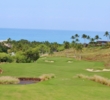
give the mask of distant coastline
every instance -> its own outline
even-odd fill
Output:
[[[105,32],[93,31],[82,31],[78,30],[80,31],[74,30],[55,30],[39,29],[25,29],[9,28],[0,28],[0,36],[1,34],[0,40],[7,40],[9,38],[13,39],[11,40],[16,40],[25,39],[31,41],[38,41],[42,42],[45,41],[54,42],[63,43],[63,41],[67,41],[71,42],[72,41],[71,36],[77,33],[78,35],[79,33],[81,39],[82,35],[82,34],[86,34],[91,36],[92,37],[96,35],[98,35],[104,40],[106,40],[106,37],[103,37],[104,33]],[[83,42],[83,40],[82,38],[80,42]]]
[[[101,31],[89,30],[74,30],[76,29],[72,30],[68,30],[64,29],[66,30],[62,29],[38,29],[32,28],[34,29],[30,28],[3,28],[1,27],[0,29],[7,29],[14,30],[12,29],[17,30],[38,30],[51,31],[78,31],[83,32],[81,31],[86,32],[105,32],[106,30],[105,31]]]

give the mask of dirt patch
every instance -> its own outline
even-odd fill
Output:
[[[106,69],[98,70],[90,69],[86,69],[87,71],[92,72],[99,72],[110,71],[110,69]]]
[[[17,84],[22,84],[20,85],[25,84],[31,84],[36,83],[41,81],[41,79],[39,78],[30,78],[20,77],[22,78],[17,78],[21,81]]]

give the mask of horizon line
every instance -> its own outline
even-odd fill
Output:
[[[4,28],[0,27],[0,29],[14,29],[18,30],[16,29],[25,30],[42,30],[55,31],[79,31],[92,32],[107,32],[105,31],[100,31],[96,30],[98,31],[94,30],[75,30],[69,29],[71,30],[67,29],[42,29],[38,28],[40,29],[34,28]]]

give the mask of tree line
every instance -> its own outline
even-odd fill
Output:
[[[76,51],[80,54],[81,50],[82,52],[83,47],[86,47],[86,40],[87,40],[91,41],[89,42],[89,46],[87,47],[91,47],[94,46],[94,42],[100,40],[98,39],[102,39],[98,36],[100,35],[97,35],[93,38],[92,39],[89,35],[83,34],[82,37],[84,39],[84,43],[80,43],[79,37],[81,37],[77,34],[76,34],[72,36],[71,35],[72,42],[64,41],[63,44],[60,44],[56,42],[50,43],[52,42],[46,41],[42,42],[34,41],[29,41],[24,39],[18,40],[20,41],[13,40],[12,41],[10,37],[7,41],[5,41],[0,43],[0,62],[15,62],[19,63],[21,62],[25,63],[28,62],[28,63],[36,61],[39,57],[45,54],[49,54],[51,55],[55,52],[59,52],[65,50],[65,49],[74,48],[74,53],[76,53]],[[105,36],[107,37],[107,42],[110,38],[110,35],[108,31],[106,31],[104,35]]]

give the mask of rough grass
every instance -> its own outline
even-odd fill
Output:
[[[105,66],[105,68],[110,68],[110,48],[106,49],[102,49],[102,47],[95,47],[91,48],[83,48],[82,53],[79,54],[82,56],[82,60],[91,61],[100,61],[104,62]],[[77,54],[77,52],[75,55],[75,50],[73,49],[69,49],[59,52],[54,53],[54,55],[52,56],[69,57],[76,58]]]
[[[98,75],[90,76],[85,75],[81,74],[78,74],[77,77],[79,78],[91,80],[105,85],[110,86],[110,80],[104,77]]]
[[[18,78],[13,77],[9,76],[1,76],[0,79],[0,84],[18,84],[20,82]]]
[[[42,80],[40,81],[45,81],[56,77],[55,76],[54,74],[44,74],[38,77]]]
[[[0,69],[1,67],[4,71],[4,73],[2,74],[0,74],[0,76],[5,76],[24,77],[37,77],[46,73],[54,73],[56,77],[57,78],[55,78],[45,81],[40,82],[35,84],[25,85],[0,85],[0,100],[69,100],[67,99],[74,100],[109,100],[110,98],[109,91],[110,93],[110,88],[104,85],[85,79],[73,78],[76,74],[81,73],[89,76],[93,76],[94,74],[94,72],[92,73],[85,70],[85,69],[90,68],[104,68],[103,63],[101,62],[92,62],[82,61],[78,61],[72,58],[54,57],[45,57],[47,58],[42,58],[37,61],[38,62],[32,63],[18,63],[20,64],[14,63],[4,64],[0,65]],[[97,73],[97,75],[105,77],[110,79],[110,75],[109,72],[99,72],[101,73]],[[49,63],[45,62],[45,60],[49,60],[56,61],[53,63]],[[68,61],[72,61],[72,63],[67,63]]]

